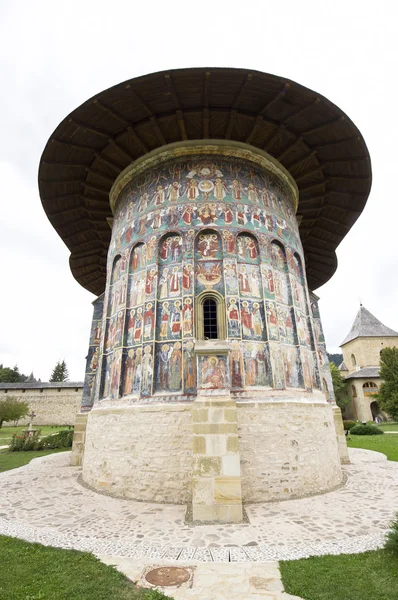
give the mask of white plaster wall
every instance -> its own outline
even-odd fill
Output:
[[[29,413],[33,410],[36,415],[33,421],[34,426],[45,425],[73,425],[80,410],[82,398],[82,388],[60,388],[60,392],[57,388],[44,388],[42,392],[38,389],[26,389],[24,393],[19,389],[8,389],[6,394],[4,390],[0,390],[0,400],[4,400],[10,397],[12,397],[19,401],[28,403],[29,407]],[[19,421],[18,425],[25,425],[29,423],[29,418],[24,418]],[[10,422],[3,424],[3,428],[14,423]]]
[[[83,480],[93,487],[121,497],[156,502],[183,503],[190,501],[193,462],[192,449],[193,442],[191,410],[193,403],[169,405],[144,405],[114,408],[96,408],[89,412],[83,466]],[[321,402],[280,402],[242,402],[237,404],[237,412],[243,500],[249,502],[283,499],[325,491],[342,483],[342,474],[331,405]]]
[[[342,480],[342,472],[331,405],[324,403],[311,403],[278,402],[274,403],[249,403],[238,406],[238,426],[240,449],[243,502],[255,502],[284,499],[318,493],[337,486]]]
[[[193,460],[192,455],[192,427],[191,404],[159,405],[143,405],[117,408],[93,409],[88,416],[83,464],[83,478],[85,482],[94,487],[123,497],[155,502],[186,503],[190,498]]]

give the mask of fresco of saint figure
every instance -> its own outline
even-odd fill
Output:
[[[161,272],[159,280],[158,291],[159,299],[163,299],[168,297],[168,287],[169,277],[168,272],[169,274],[169,270],[168,268],[164,268]]]
[[[214,189],[213,192],[214,196],[217,201],[222,201],[225,197],[227,194],[227,188],[225,182],[219,178],[216,178],[214,185]]]
[[[110,383],[111,365],[113,358],[113,354],[103,356],[102,366],[103,376],[103,382],[102,397],[107,398],[110,393]]]
[[[131,270],[134,271],[146,267],[146,248],[144,244],[139,244],[133,249],[131,259]]]
[[[231,345],[231,350],[229,358],[230,360],[231,386],[232,389],[237,390],[243,389],[243,359],[240,347],[239,342],[233,341]]]
[[[135,369],[134,350],[129,350],[125,360],[124,378],[124,382],[123,395],[127,395],[132,393],[133,387],[134,375]]]
[[[186,263],[183,268],[182,277],[182,287],[185,293],[186,292],[190,292],[193,281],[193,264],[191,263]]]
[[[180,183],[176,181],[169,185],[168,190],[167,200],[170,202],[177,202],[180,197],[180,193],[181,185]]]
[[[154,211],[153,216],[151,224],[151,228],[154,230],[156,230],[160,228],[162,224],[162,214],[160,210],[155,210],[155,213]]]
[[[244,226],[247,222],[246,214],[244,206],[242,204],[238,204],[236,208],[236,212],[235,217],[236,221],[239,226]]]
[[[247,196],[249,201],[254,204],[256,204],[258,201],[259,200],[257,190],[255,186],[252,183],[248,185],[248,187],[246,189]]]
[[[172,268],[172,271],[169,278],[169,295],[172,296],[176,296],[180,295],[181,292],[180,287],[180,277],[181,273],[179,272],[179,268],[180,267],[176,266]]]
[[[243,301],[241,304],[241,314],[242,332],[244,338],[252,338],[254,333],[253,330],[253,322],[252,313],[250,305],[248,301]]]
[[[195,200],[199,197],[200,193],[198,188],[198,184],[196,180],[194,179],[190,179],[187,183],[184,190],[182,194],[182,196],[186,196],[189,200]]]
[[[169,260],[170,260],[171,254],[171,241],[172,241],[171,237],[168,237],[162,241],[160,248],[159,257],[161,261],[165,262]]]
[[[185,240],[185,253],[187,257],[190,257],[192,253],[193,249],[193,244],[195,236],[195,230],[191,229],[186,233]]]
[[[164,340],[168,339],[169,324],[170,318],[170,308],[169,310],[170,303],[166,301],[161,304],[160,319],[160,339],[164,339]]]
[[[243,188],[239,180],[234,179],[231,183],[229,187],[231,188],[233,198],[238,201],[242,200],[242,198]]]
[[[203,207],[199,208],[198,213],[198,218],[202,224],[203,225],[208,225],[213,224],[216,219],[215,205],[211,204],[205,203]]]
[[[248,267],[248,272],[250,279],[250,284],[251,288],[252,296],[257,298],[261,298],[262,295],[261,290],[260,276],[260,272],[258,267],[255,267],[251,266],[253,267]]]
[[[152,202],[155,206],[159,206],[163,204],[165,200],[165,190],[163,186],[162,185],[158,185],[154,194],[152,198]]]
[[[144,339],[146,340],[151,339],[154,328],[155,317],[153,308],[153,304],[150,302],[146,304],[144,315]]]
[[[164,390],[169,390],[169,367],[170,345],[168,344],[162,344],[160,351],[158,354],[158,377],[156,383],[157,389]]]
[[[272,368],[273,378],[273,386],[277,389],[285,389],[285,383],[284,372],[283,359],[279,345],[270,344],[270,359]]]
[[[141,375],[142,367],[141,363],[142,359],[142,349],[140,346],[136,351],[136,355],[134,365],[133,389],[133,393],[139,393],[141,384]]]
[[[124,312],[120,311],[117,316],[116,324],[114,329],[113,342],[113,346],[117,346],[121,344],[123,325],[123,313]]]
[[[146,253],[146,258],[148,262],[149,263],[153,261],[155,257],[155,252],[157,244],[157,241],[156,236],[152,236],[148,242],[147,244]]]
[[[133,309],[128,312],[127,331],[127,345],[129,346],[133,344],[134,342],[135,319],[135,313],[136,313],[135,309]]]
[[[155,268],[151,268],[153,269],[148,270],[146,277],[145,286],[145,294],[147,299],[154,297],[156,278],[157,273]]]
[[[284,254],[282,249],[278,244],[273,242],[271,245],[272,249],[272,261],[274,268],[279,269],[277,270],[285,271],[285,259]]]
[[[110,399],[117,399],[119,396],[119,379],[121,364],[121,358],[122,354],[120,349],[115,351],[111,365],[110,370]]]
[[[200,356],[200,375],[201,387],[205,389],[219,389],[226,388],[228,383],[227,380],[227,374],[226,357],[208,356]]]
[[[250,276],[250,271],[249,274],[245,266],[241,266],[239,269],[239,290],[241,295],[251,296],[252,294]]]
[[[233,233],[227,230],[223,230],[222,235],[223,235],[224,245],[225,252],[229,254],[235,254],[235,242]]]
[[[199,283],[207,287],[214,286],[219,283],[222,277],[222,268],[220,262],[212,262],[210,263],[198,263],[196,270],[196,278]]]
[[[111,279],[111,284],[113,284],[118,280],[120,273],[120,256],[116,261],[113,266],[112,278]]]
[[[194,207],[191,205],[186,205],[183,210],[182,215],[183,220],[186,225],[192,225],[192,221],[194,216]]]
[[[193,313],[192,298],[184,298],[183,315],[183,333],[184,337],[188,337],[193,336]]]
[[[266,304],[267,319],[269,339],[278,340],[279,338],[278,332],[279,332],[277,317],[276,307],[274,302],[268,301]]]
[[[97,370],[98,363],[99,357],[99,347],[97,346],[93,351],[89,366],[89,369],[94,372]]]
[[[291,346],[282,346],[282,354],[284,362],[284,369],[285,373],[286,387],[292,387],[294,388],[303,387],[303,382],[301,362],[299,356],[297,347]]]
[[[102,325],[100,321],[98,321],[95,326],[94,328],[93,337],[93,343],[95,344],[99,344],[101,336]]]
[[[184,343],[184,392],[189,394],[190,393],[196,393],[196,364],[194,352],[194,343],[191,341]]]
[[[144,353],[142,359],[141,387],[141,391],[142,395],[151,395],[152,389],[153,363],[152,354],[151,355],[152,350],[151,346],[144,346]]]
[[[302,285],[296,280],[295,279],[293,284],[294,294],[294,298],[296,306],[298,306],[303,313],[306,313],[306,306],[305,293]]]
[[[142,309],[140,306],[137,310],[134,327],[134,344],[136,344],[141,342],[142,332]]]
[[[261,339],[263,338],[264,330],[264,323],[262,314],[262,310],[258,302],[253,302],[253,312],[252,317],[253,331],[254,337]]]
[[[181,302],[178,300],[173,303],[170,321],[170,330],[172,338],[179,338],[181,335]]]
[[[182,370],[182,358],[181,343],[176,341],[173,346],[170,356],[169,362],[170,374],[170,378],[169,387],[170,391],[177,391],[181,390]]]
[[[228,328],[228,337],[239,337],[240,333],[239,310],[235,298],[230,298],[228,304],[227,310]]]
[[[125,274],[127,270],[128,264],[128,255],[129,251],[127,248],[123,253],[123,254],[120,260],[120,272],[121,274]]]
[[[274,274],[275,298],[277,301],[285,304],[289,304],[289,283],[288,276],[285,272],[275,271]]]

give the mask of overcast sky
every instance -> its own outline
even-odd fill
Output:
[[[71,380],[83,380],[93,297],[74,280],[68,267],[69,252],[45,216],[38,194],[37,173],[41,152],[54,129],[69,112],[96,93],[129,78],[164,69],[199,66],[240,67],[268,72],[294,80],[325,96],[346,112],[363,134],[372,158],[373,187],[363,214],[337,250],[339,265],[335,276],[318,291],[328,349],[335,352],[348,331],[359,307],[359,300],[385,324],[398,331],[398,276],[397,227],[398,215],[396,185],[397,159],[397,14],[394,1],[319,0],[247,1],[224,0],[151,2],[84,0],[0,0],[0,173],[1,199],[0,362],[9,367],[17,364],[22,372],[47,380],[57,360],[66,359]]]

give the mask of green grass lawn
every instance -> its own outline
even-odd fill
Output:
[[[33,459],[39,457],[45,456],[50,454],[70,450],[70,448],[64,448],[62,449],[55,449],[38,451],[16,452],[10,452],[7,450],[0,450],[0,473],[6,471],[23,466],[27,464]]]
[[[351,435],[347,442],[349,448],[361,448],[380,452],[386,455],[389,461],[398,461],[398,434],[388,434],[371,436]]]
[[[385,431],[397,431],[398,433],[398,423],[392,423],[388,422],[386,423],[378,424],[378,427]]]
[[[28,426],[21,426],[15,427],[11,426],[7,426],[3,424],[3,426],[0,430],[0,446],[5,445],[11,442],[11,439],[14,434],[20,434],[24,430],[28,429]],[[33,425],[34,429],[41,429],[41,437],[47,436],[67,428],[68,427],[63,426],[59,427],[45,426],[37,426],[37,427]]]
[[[1,574],[0,579],[0,599],[5,600],[155,600],[167,599],[164,595],[156,591],[147,591],[138,588],[115,569],[102,563],[91,554],[70,550],[65,550],[28,543],[24,541],[0,535]]]
[[[280,567],[284,586],[287,593],[300,596],[306,600],[398,600],[398,557],[384,550],[380,550],[360,554],[316,557],[294,561],[280,561]]]

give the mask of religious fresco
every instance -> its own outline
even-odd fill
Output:
[[[96,380],[100,358],[100,345],[102,329],[102,322],[104,306],[104,293],[93,302],[93,315],[90,333],[88,353],[86,359],[86,364],[82,400],[82,411],[90,410],[94,402],[94,399]]]
[[[198,388],[205,390],[229,389],[230,384],[229,377],[228,360],[225,355],[216,355],[213,354],[209,355],[198,355]]]
[[[90,364],[101,365],[100,398],[114,399],[121,396],[147,402],[154,395],[186,398],[196,394],[198,389],[216,389],[215,385],[231,386],[233,393],[248,389],[320,386],[316,374],[320,358],[313,332],[319,325],[312,323],[302,259],[302,249],[292,204],[276,178],[242,159],[195,156],[188,159],[178,159],[162,165],[131,182],[121,193],[116,209],[108,260],[108,287],[103,325],[97,320],[95,336],[104,337],[102,345],[89,351]],[[216,291],[224,300],[228,355],[216,356],[218,362],[195,354],[195,313],[197,295]]]

